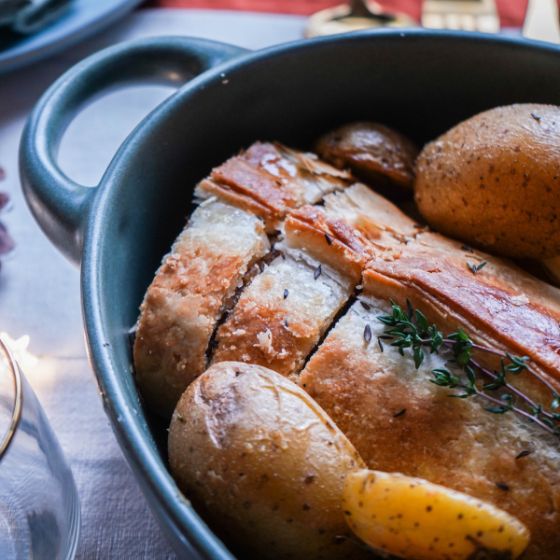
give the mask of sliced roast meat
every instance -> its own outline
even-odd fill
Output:
[[[274,234],[288,210],[320,200],[323,195],[345,187],[352,182],[351,176],[318,160],[316,156],[295,151],[277,144],[257,143],[213,170],[210,176],[198,185],[195,193],[203,202],[192,216],[158,271],[142,303],[134,349],[134,361],[137,380],[144,398],[149,407],[165,417],[169,417],[182,392],[208,365],[208,345],[217,326],[225,313],[233,305],[234,296],[252,274],[252,266],[270,251],[267,233]]]
[[[265,366],[285,375],[299,372],[306,359],[337,313],[347,301],[353,289],[352,280],[323,263],[312,259],[301,252],[287,250],[254,278],[248,287],[244,290],[231,314],[219,329],[217,335],[217,346],[213,355],[213,363],[233,360]]]
[[[284,254],[257,276],[243,293],[232,313],[218,331],[216,348],[213,355],[213,361],[240,361],[262,365],[286,375],[296,375],[337,314],[347,302],[353,290],[361,279],[362,272],[376,250],[370,239],[383,240],[388,248],[401,243],[402,233],[393,231],[392,224],[400,219],[391,214],[392,205],[363,185],[355,184],[344,191],[332,193],[325,197],[323,206],[308,206],[289,211],[283,227],[283,242],[279,245]],[[401,229],[409,228],[410,236],[418,232],[413,223],[403,215]],[[372,228],[366,218],[369,213],[379,215],[380,219]]]
[[[211,335],[227,301],[232,297],[255,262],[269,251],[269,243],[262,220],[249,213],[218,201],[210,201],[196,208],[185,228],[174,244],[170,254],[166,256],[146,294],[141,310],[134,347],[134,361],[137,380],[142,394],[149,407],[166,417],[170,415],[177,401],[189,383],[205,370],[207,363],[206,352]]]
[[[363,273],[363,284],[368,293],[387,300],[392,299],[404,305],[407,298],[421,308],[428,307],[435,313],[434,317],[452,330],[461,326],[467,328],[474,338],[496,348],[532,358],[535,366],[548,381],[560,383],[560,291],[526,273],[508,261],[472,249],[419,226],[388,201],[362,185],[356,184],[342,192],[328,195],[322,208],[307,207],[291,212],[286,221],[285,230],[292,244],[305,243],[312,256],[322,255],[355,274]],[[326,252],[326,235],[331,245]]]

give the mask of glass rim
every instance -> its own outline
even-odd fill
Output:
[[[5,434],[0,433],[0,460],[7,450],[14,436],[21,418],[23,394],[22,393],[22,385],[21,372],[17,363],[13,355],[2,338],[0,336],[0,353],[4,354],[7,364],[7,372],[12,378],[14,389],[14,401],[11,418]]]

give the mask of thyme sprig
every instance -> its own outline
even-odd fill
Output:
[[[377,317],[385,326],[384,334],[378,337],[381,348],[383,341],[396,348],[403,357],[406,351],[410,354],[417,369],[421,366],[425,358],[426,352],[442,355],[453,368],[442,367],[432,369],[432,383],[451,390],[449,397],[463,399],[471,397],[478,397],[487,403],[485,410],[491,413],[498,414],[513,412],[540,426],[548,432],[560,437],[560,396],[551,385],[530,369],[528,356],[516,356],[506,352],[502,354],[496,350],[474,343],[468,334],[461,329],[446,335],[434,324],[429,322],[424,314],[407,301],[407,310],[391,301],[392,311],[390,315],[382,315]],[[547,387],[551,393],[551,401],[548,408],[536,402],[518,388],[510,383],[509,379],[524,372],[531,374]],[[476,357],[475,352],[489,353],[499,357],[499,367],[493,370],[481,364]]]

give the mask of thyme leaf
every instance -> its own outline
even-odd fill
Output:
[[[474,263],[467,262],[467,266],[472,273],[476,274],[481,270],[487,265],[487,261],[483,261],[479,263],[478,264]]]
[[[383,348],[381,340],[395,348],[402,356],[409,355],[418,369],[425,360],[426,352],[443,355],[453,368],[442,367],[432,369],[430,382],[436,385],[450,390],[449,397],[463,399],[477,397],[486,402],[485,409],[488,413],[498,414],[515,413],[536,424],[546,431],[560,437],[560,396],[549,383],[538,376],[529,366],[529,358],[525,356],[516,356],[507,352],[503,354],[492,348],[474,343],[468,334],[461,329],[446,335],[434,323],[430,323],[424,314],[407,300],[406,310],[391,301],[391,313],[376,317],[385,326],[383,334],[378,337],[378,344]],[[509,378],[525,373],[532,375],[551,391],[551,401],[548,408],[537,402],[510,383]],[[488,353],[499,357],[499,367],[493,370],[481,365],[474,353]],[[487,263],[483,262],[476,266],[480,269]]]
[[[372,332],[371,328],[369,324],[366,324],[364,330],[363,335],[364,341],[367,343],[365,344],[369,344],[372,338]]]
[[[517,460],[521,459],[528,456],[533,453],[532,452],[531,450],[522,450],[522,451],[518,453],[515,457],[516,461]]]

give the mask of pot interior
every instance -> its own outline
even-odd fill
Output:
[[[517,102],[560,103],[560,51],[556,47],[466,34],[384,31],[278,47],[226,65],[221,72],[211,72],[187,86],[150,117],[122,149],[106,176],[90,221],[84,263],[84,303],[90,346],[101,385],[108,392],[109,408],[116,426],[131,410],[140,427],[133,434],[125,425],[120,437],[133,461],[146,462],[137,449],[135,438],[144,439],[158,454],[150,459],[152,465],[142,476],[160,484],[166,461],[166,425],[143,408],[134,385],[128,330],[135,324],[141,299],[161,260],[189,216],[194,185],[216,165],[255,140],[278,140],[294,147],[309,148],[317,136],[339,124],[355,120],[375,120],[394,127],[422,145],[459,121],[489,107]],[[180,530],[189,534],[188,522],[179,521]]]

